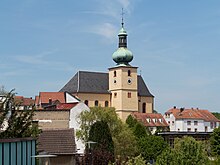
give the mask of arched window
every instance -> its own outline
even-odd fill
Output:
[[[108,107],[109,102],[107,101],[105,101],[105,107]]]
[[[145,113],[146,113],[146,103],[143,103],[142,106],[142,112]]]
[[[128,70],[128,76],[131,76],[131,72],[132,71]]]
[[[95,101],[95,106],[98,106],[98,100]]]
[[[88,107],[88,100],[85,100],[84,102]]]
[[[114,77],[116,77],[116,71],[114,71]]]

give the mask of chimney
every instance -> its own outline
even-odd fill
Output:
[[[52,105],[52,100],[53,99],[49,98],[49,104]]]
[[[180,112],[183,112],[184,110],[183,106],[181,109],[180,107]]]

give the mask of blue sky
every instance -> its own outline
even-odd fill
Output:
[[[18,95],[22,95],[28,97],[33,97],[41,91],[57,91],[62,88],[69,79],[79,70],[83,70],[107,72],[109,67],[116,65],[112,59],[112,54],[117,48],[118,39],[117,34],[120,28],[121,17],[120,15],[123,6],[125,14],[124,18],[125,22],[125,27],[128,33],[128,48],[133,52],[134,58],[130,65],[139,67],[138,72],[144,79],[150,90],[155,97],[155,109],[162,113],[173,106],[190,108],[192,107],[206,109],[213,111],[220,112],[220,7],[220,1],[216,0],[209,1],[205,0],[186,0],[182,1],[174,0],[74,0],[0,0],[0,19],[1,23],[0,30],[0,85],[4,85],[7,90],[15,88]]]

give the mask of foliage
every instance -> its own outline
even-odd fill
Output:
[[[146,164],[144,158],[140,155],[139,155],[135,157],[130,157],[125,161],[116,160],[116,162],[108,164],[111,165],[145,165]]]
[[[133,118],[130,114],[126,120],[126,122],[133,132],[133,133],[137,139],[142,138],[140,137],[145,137],[150,134],[149,130],[140,122],[136,119],[134,118]]]
[[[114,155],[114,146],[113,141],[111,136],[110,131],[106,122],[102,121],[97,121],[92,125],[90,130],[89,133],[89,141],[96,142],[95,144],[91,144],[91,148],[89,145],[89,150],[91,149],[93,153],[94,164],[98,164],[99,161],[100,162],[107,161],[105,162],[113,161]],[[91,152],[90,150],[89,152]]]
[[[157,161],[156,163],[159,165],[173,165],[177,164],[184,165],[206,165],[208,162],[208,157],[203,145],[202,142],[196,141],[194,138],[190,137],[184,137],[181,139],[175,139],[174,146],[174,148],[165,150],[162,154],[158,156]]]
[[[115,146],[115,155],[116,155],[118,159],[122,161],[127,159],[128,157],[132,157],[136,156],[139,152],[138,153],[138,148],[136,140],[136,138],[133,134],[131,130],[127,127],[124,123],[121,131],[117,136],[113,137],[114,142]]]
[[[0,121],[1,129],[0,138],[12,138],[31,137],[36,137],[39,135],[40,131],[38,128],[38,126],[32,123],[32,119],[34,114],[34,111],[32,110],[15,110],[14,97],[15,93],[13,93],[13,90],[6,95],[4,100],[0,107],[1,113]]]
[[[167,148],[168,148],[168,144],[166,143],[162,137],[153,135],[148,135],[148,136],[140,138],[138,141],[139,151],[140,149],[141,154],[144,158],[144,159],[148,161],[148,162],[153,160],[155,161],[160,154]]]
[[[115,157],[119,157],[124,160],[125,159],[130,156],[134,156],[137,155],[137,143],[135,137],[132,132],[128,127],[127,124],[125,124],[121,121],[116,113],[114,108],[104,107],[106,108],[100,107],[93,107],[89,109],[91,110],[89,111],[83,111],[79,116],[79,118],[80,130],[76,132],[78,138],[82,139],[82,141],[87,142],[89,139],[89,132],[93,124],[98,121],[102,121],[107,123],[114,143],[114,153]]]
[[[113,137],[119,133],[122,127],[122,122],[118,117],[116,113],[114,108],[104,107],[106,108],[100,107],[92,107],[91,106],[90,111],[84,111],[78,116],[80,126],[80,130],[77,131],[77,137],[81,139],[83,142],[87,142],[89,137],[89,130],[90,130],[92,125],[97,121],[102,121],[107,123],[110,130],[110,132],[112,136]]]
[[[214,156],[220,156],[220,127],[217,128],[216,127],[211,135],[210,140],[211,150]]]
[[[5,89],[5,88],[2,84],[0,87],[0,95],[7,95],[8,93]]]
[[[211,113],[217,118],[220,120],[220,113],[216,112]]]

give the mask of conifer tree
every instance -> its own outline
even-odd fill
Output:
[[[13,89],[12,91],[3,97],[2,96],[2,101],[0,105],[0,115],[1,113],[0,119],[0,123],[1,129],[0,134],[0,138],[13,138],[32,137],[36,137],[39,135],[40,131],[37,125],[33,124],[32,119],[34,114],[34,110],[16,110],[15,111],[16,107],[14,100],[14,98],[15,94]]]

